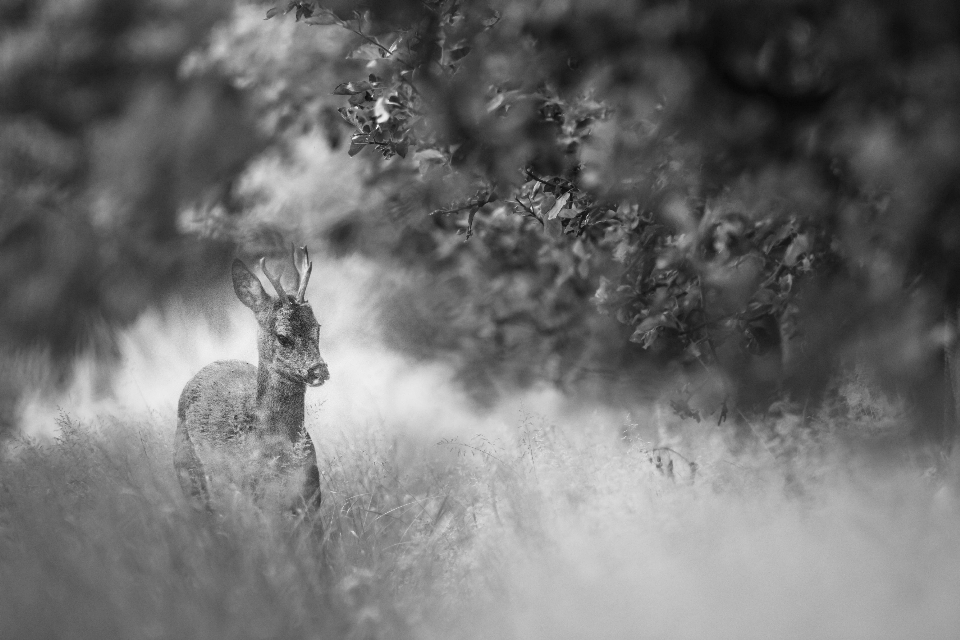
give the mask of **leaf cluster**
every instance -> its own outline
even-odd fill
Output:
[[[800,2],[784,6],[758,2],[568,3],[546,6],[520,2],[439,0],[389,3],[371,2],[294,3],[303,21],[320,14],[324,23],[346,26],[357,38],[349,55],[365,61],[362,77],[344,78],[337,91],[349,97],[340,112],[353,129],[351,155],[372,145],[389,163],[394,189],[418,189],[424,212],[464,218],[448,227],[472,236],[481,227],[497,228],[504,213],[530,221],[514,229],[591,255],[591,266],[576,267],[597,305],[628,328],[625,339],[677,361],[721,365],[733,379],[750,380],[751,357],[778,352],[784,373],[798,341],[816,352],[857,327],[869,332],[866,309],[881,310],[896,323],[917,310],[904,284],[916,277],[935,299],[957,300],[955,223],[948,222],[960,202],[953,181],[960,163],[959,145],[933,143],[960,129],[958,82],[950,79],[959,52],[951,34],[960,21],[957,10],[938,0],[901,10],[885,2]],[[575,259],[569,254],[538,253],[539,268],[561,272]],[[846,318],[831,327],[823,324],[838,315]]]

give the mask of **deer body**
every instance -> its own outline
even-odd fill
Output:
[[[298,282],[298,295],[287,295],[278,278],[272,277],[261,260],[264,272],[277,290],[278,298],[268,295],[256,277],[237,259],[233,265],[234,289],[240,300],[254,312],[258,322],[258,366],[239,361],[219,361],[205,367],[192,378],[183,389],[178,405],[178,424],[175,440],[174,464],[182,489],[187,496],[206,504],[209,499],[207,481],[209,472],[230,464],[253,476],[270,472],[293,476],[301,484],[293,506],[312,507],[320,503],[319,475],[313,443],[304,428],[304,399],[307,386],[319,386],[329,378],[327,366],[319,354],[318,341],[319,326],[304,295],[312,265],[304,248],[303,273],[297,270],[295,253],[293,262]]]

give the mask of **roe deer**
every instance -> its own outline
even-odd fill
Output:
[[[174,464],[184,494],[209,508],[208,475],[219,464],[240,465],[248,476],[256,476],[266,469],[281,470],[285,476],[299,475],[294,493],[295,509],[316,507],[320,501],[319,475],[312,440],[304,428],[304,398],[306,386],[319,386],[329,379],[328,367],[318,351],[319,325],[309,304],[303,299],[312,268],[307,249],[303,246],[300,270],[296,250],[292,249],[291,259],[296,277],[295,295],[288,294],[281,284],[280,276],[269,273],[264,258],[260,262],[261,269],[276,291],[276,299],[267,293],[256,276],[239,260],[233,260],[232,271],[234,290],[240,301],[254,312],[258,325],[258,367],[242,361],[218,361],[203,368],[185,386],[179,399]],[[298,474],[290,474],[291,459]]]

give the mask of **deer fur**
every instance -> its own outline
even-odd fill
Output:
[[[271,275],[262,259],[260,266],[278,294],[275,298],[267,293],[256,276],[239,260],[233,261],[232,274],[235,293],[242,303],[252,310],[258,323],[258,366],[236,360],[215,362],[203,368],[186,384],[179,399],[174,464],[183,491],[188,497],[209,508],[208,473],[228,462],[242,467],[249,476],[271,470],[291,474],[288,463],[292,459],[301,483],[291,506],[295,509],[316,507],[320,501],[319,473],[312,440],[304,428],[304,399],[307,386],[320,386],[329,379],[329,369],[318,351],[319,325],[305,296],[306,285],[312,268],[307,251],[303,246],[301,266],[298,270],[296,250],[291,256],[297,281],[294,295],[287,293],[278,276]]]

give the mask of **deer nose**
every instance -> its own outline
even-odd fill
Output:
[[[328,367],[325,362],[321,361],[308,369],[307,376],[308,381],[312,384],[317,385],[321,384],[329,379],[330,376]]]

